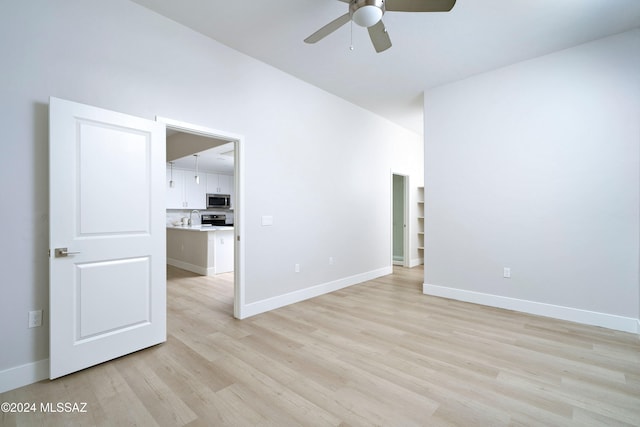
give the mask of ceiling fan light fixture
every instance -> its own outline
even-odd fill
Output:
[[[351,18],[357,25],[368,28],[374,25],[380,21],[384,12],[383,7],[385,3],[381,0],[357,0],[352,2],[350,6],[351,14]]]

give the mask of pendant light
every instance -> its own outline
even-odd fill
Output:
[[[173,167],[174,163],[173,162],[169,162],[170,164],[170,177],[169,186],[170,188],[174,188],[175,184],[173,180]]]
[[[195,158],[195,180],[196,184],[200,184],[200,178],[198,174],[198,160],[199,154],[194,154]]]

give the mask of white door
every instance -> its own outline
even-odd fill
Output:
[[[164,188],[165,180],[165,128],[163,124],[64,100],[50,98],[50,378],[55,378],[166,341],[166,237]]]

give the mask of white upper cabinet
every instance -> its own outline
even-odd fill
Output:
[[[233,191],[233,176],[221,174],[207,174],[207,188],[206,192],[210,194],[231,194]]]
[[[218,176],[219,180],[220,194],[230,194],[232,193],[233,185],[233,178],[232,176],[219,174]]]
[[[209,194],[217,194],[218,192],[217,190],[219,186],[218,185],[218,174],[214,174],[208,173],[206,175],[206,193]]]
[[[195,173],[192,171],[173,169],[173,174],[168,166],[166,177],[166,209],[206,209],[206,175],[201,173],[199,185],[195,181]],[[173,180],[174,186],[170,187],[171,175],[173,175]]]
[[[185,208],[190,209],[206,209],[206,178],[205,174],[200,173],[199,184],[195,180],[195,173],[191,171],[184,171],[185,175],[185,197],[184,195],[185,203]]]
[[[173,169],[173,172],[169,166],[166,173],[166,209],[184,209],[184,176],[181,170]],[[173,181],[173,186],[171,186],[171,181]]]

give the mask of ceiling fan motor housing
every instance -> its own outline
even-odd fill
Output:
[[[352,0],[349,9],[352,20],[357,24],[363,27],[371,27],[380,21],[385,11],[384,4],[384,0]]]

